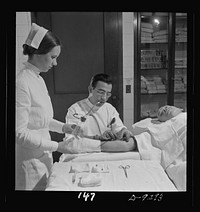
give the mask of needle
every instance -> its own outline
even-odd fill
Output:
[[[94,104],[86,114],[80,118],[81,122],[85,122],[86,120],[86,118],[93,109],[97,104],[102,103],[99,101],[95,104]],[[73,131],[72,134],[76,137],[77,137],[80,131],[80,123],[77,125],[76,126]]]

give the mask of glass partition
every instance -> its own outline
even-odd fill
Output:
[[[141,112],[140,117],[143,118],[152,117],[156,117],[157,115],[158,108],[166,104],[167,104],[167,97],[168,75],[168,37],[169,31],[168,20],[169,18],[168,13],[141,13],[140,38],[140,50],[141,58],[140,62],[141,84],[140,86],[141,94],[140,98],[141,102],[141,106],[140,110]]]

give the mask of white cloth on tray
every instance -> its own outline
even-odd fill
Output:
[[[174,185],[168,177],[161,165],[157,161],[153,160],[117,160],[113,161],[109,161],[87,162],[75,162],[73,161],[69,162],[55,163],[52,168],[47,187],[45,191],[53,191],[57,190],[68,191],[125,191],[177,191]],[[88,163],[90,167],[90,172],[74,173],[70,173],[71,166],[76,163],[80,164],[82,163],[85,168],[85,163]],[[95,173],[91,172],[92,168],[97,164],[104,164],[108,168],[109,172],[103,172]],[[119,168],[120,165],[126,166],[127,165],[131,166],[127,170],[127,179],[123,169]],[[84,187],[80,186],[81,179],[86,179],[85,185]]]

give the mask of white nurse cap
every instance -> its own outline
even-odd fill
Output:
[[[48,31],[48,30],[34,23],[32,23],[31,29],[29,34],[25,42],[26,45],[27,43],[27,45],[32,47],[38,49],[41,42],[43,38]]]

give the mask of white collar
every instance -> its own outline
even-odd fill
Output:
[[[97,106],[91,103],[89,99],[89,96],[86,100],[86,104],[88,105],[90,109],[93,108],[92,110],[94,113],[98,111],[102,106]]]
[[[24,62],[25,67],[31,70],[31,72],[32,70],[34,74],[35,72],[35,74],[38,78],[41,71],[39,70],[41,69],[39,69],[35,66],[29,62],[27,61],[28,62]]]

